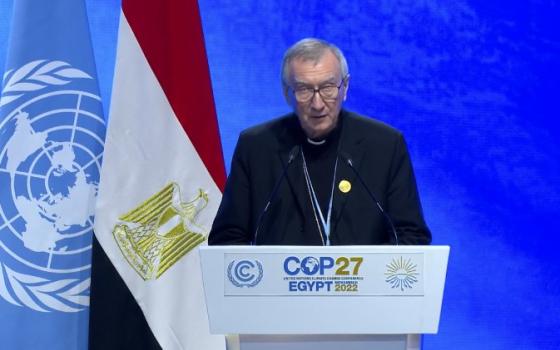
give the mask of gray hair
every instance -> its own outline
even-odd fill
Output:
[[[328,49],[331,51],[339,61],[342,77],[345,78],[348,74],[348,67],[347,62],[341,50],[335,45],[323,40],[314,38],[306,38],[297,42],[288,49],[285,53],[282,62],[282,71],[281,73],[282,83],[285,88],[288,84],[289,64],[295,59],[309,60],[314,62],[318,62]]]

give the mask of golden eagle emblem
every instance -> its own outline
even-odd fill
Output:
[[[200,188],[198,196],[189,202],[181,202],[180,187],[175,183],[171,183],[131,211],[119,217],[120,223],[115,226],[113,230],[114,237],[121,251],[129,263],[144,280],[157,279],[176,262],[195,247],[206,240],[207,235],[204,229],[195,223],[196,217],[208,204],[208,195]]]

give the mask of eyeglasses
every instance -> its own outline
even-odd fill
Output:
[[[315,88],[303,86],[293,89],[293,93],[296,100],[303,103],[310,101],[314,97],[315,93],[319,94],[323,100],[327,101],[334,100],[338,97],[339,92],[346,79],[344,77],[341,82],[338,86],[333,84],[328,84]]]

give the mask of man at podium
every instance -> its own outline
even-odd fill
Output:
[[[250,128],[241,132],[232,160],[231,169],[220,206],[209,236],[209,244],[310,245],[430,244],[431,234],[424,220],[412,166],[406,144],[401,132],[382,122],[342,109],[342,105],[347,96],[350,77],[346,60],[343,54],[334,44],[311,38],[299,41],[286,51],[282,65],[282,81],[285,98],[293,108],[292,113]]]

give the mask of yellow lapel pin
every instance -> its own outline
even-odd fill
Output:
[[[342,193],[346,193],[350,192],[352,186],[350,182],[347,180],[341,180],[339,183],[338,187],[339,189]]]

